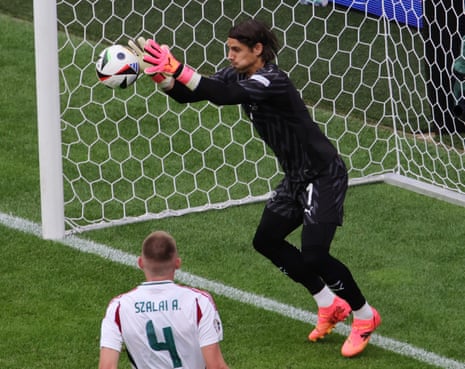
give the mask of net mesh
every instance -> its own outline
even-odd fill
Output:
[[[128,39],[143,36],[171,46],[174,55],[207,75],[226,65],[225,41],[230,27],[238,21],[251,17],[261,18],[271,26],[282,46],[276,63],[290,75],[316,121],[337,147],[347,164],[351,179],[362,179],[385,173],[397,173],[461,193],[465,192],[463,144],[461,120],[449,114],[461,101],[461,76],[453,72],[452,65],[461,55],[461,34],[448,31],[451,40],[459,38],[458,51],[435,39],[431,24],[450,9],[436,3],[422,15],[403,9],[410,22],[396,20],[381,7],[382,16],[372,14],[370,1],[352,1],[347,4],[329,2],[327,7],[315,7],[295,1],[148,1],[59,0],[57,4],[59,29],[60,88],[65,205],[65,217],[68,230],[80,230],[92,227],[185,213],[263,200],[281,178],[280,168],[272,154],[255,134],[253,128],[237,106],[218,107],[206,102],[181,105],[168,98],[145,75],[127,89],[110,90],[97,81],[94,62],[104,47],[117,43],[126,45]],[[438,49],[444,54],[441,81],[448,80],[439,86],[435,85]]]

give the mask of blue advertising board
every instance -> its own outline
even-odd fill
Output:
[[[407,24],[414,27],[421,28],[422,26],[423,10],[423,0],[331,0],[337,4],[345,6],[349,8],[358,10],[379,16],[384,16],[388,19],[397,21],[404,24]]]

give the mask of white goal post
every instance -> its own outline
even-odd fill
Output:
[[[349,169],[350,185],[385,182],[465,206],[465,155],[464,150],[465,84],[464,10],[463,0],[425,2],[418,0],[330,0],[326,7],[304,5],[298,0],[213,1],[193,0],[172,1],[164,0],[101,1],[95,0],[34,0],[34,15],[42,218],[43,238],[56,239],[71,233],[115,225],[262,201],[281,178],[280,168],[271,153],[257,136],[238,106],[217,107],[205,102],[182,105],[171,100],[143,75],[128,89],[110,90],[97,81],[94,62],[103,48],[114,43],[126,44],[129,38],[152,37],[171,46],[174,54],[207,76],[227,64],[224,45],[229,27],[246,17],[257,17],[269,23],[282,45],[277,61],[295,83],[314,118],[340,151]]]
[[[38,132],[39,159],[40,173],[41,199],[42,236],[47,239],[56,239],[61,238],[65,235],[63,180],[61,142],[61,123],[60,116],[58,60],[57,15],[56,4],[54,0],[46,0],[42,1],[34,1],[34,33],[36,49],[35,55]]]

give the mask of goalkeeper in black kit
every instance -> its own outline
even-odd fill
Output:
[[[371,334],[381,323],[380,313],[368,304],[348,268],[330,254],[330,246],[337,228],[343,221],[343,204],[348,185],[347,169],[335,148],[312,119],[300,95],[286,74],[272,62],[279,48],[277,38],[262,21],[250,19],[232,27],[228,34],[227,42],[229,66],[208,77],[202,76],[190,67],[176,60],[166,45],[159,45],[156,41],[139,38],[136,43],[130,40],[129,45],[138,56],[143,70],[172,98],[181,103],[185,103],[206,100],[218,105],[241,104],[259,135],[274,152],[284,173],[284,177],[267,202],[253,240],[253,247],[266,257],[285,274],[305,287],[313,297],[318,307],[318,318],[316,326],[307,337],[311,341],[316,341],[331,332],[336,324],[346,319],[353,312],[352,330],[341,349],[342,356],[352,357],[362,352],[367,345]],[[285,237],[302,225],[300,250],[287,242]]]

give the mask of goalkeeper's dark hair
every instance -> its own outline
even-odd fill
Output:
[[[264,22],[256,19],[249,19],[234,26],[229,30],[228,37],[235,39],[252,49],[257,43],[261,43],[263,46],[263,51],[261,55],[262,59],[266,62],[274,60],[279,49],[279,43],[276,36]]]

